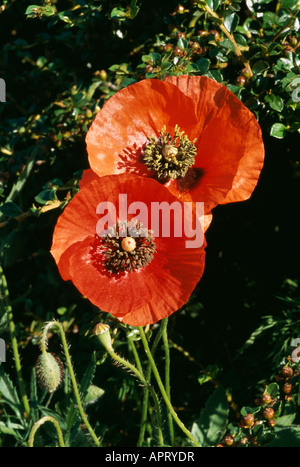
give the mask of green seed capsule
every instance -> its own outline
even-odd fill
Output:
[[[35,368],[38,381],[41,387],[46,390],[50,393],[54,392],[58,387],[62,381],[64,374],[63,366],[60,360],[57,356],[53,354],[48,352],[44,352],[38,357],[37,362]]]

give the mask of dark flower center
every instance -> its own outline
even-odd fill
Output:
[[[159,179],[167,180],[181,178],[185,176],[189,168],[193,166],[195,162],[195,158],[197,151],[195,144],[196,138],[192,143],[184,133],[180,131],[180,129],[176,124],[174,131],[174,135],[173,137],[167,132],[165,127],[159,132],[160,136],[157,138],[153,136],[149,137],[148,140],[143,149],[143,162],[145,163],[149,170],[154,171]]]
[[[115,225],[109,228],[105,236],[101,238],[101,252],[104,256],[104,264],[107,270],[113,273],[123,272],[127,271],[131,272],[137,269],[144,267],[152,261],[155,251],[156,253],[155,241],[151,234],[151,231],[143,227],[141,223],[135,220],[129,222],[127,221],[119,222]]]

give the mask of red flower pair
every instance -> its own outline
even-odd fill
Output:
[[[109,312],[123,322],[136,326],[150,324],[170,315],[185,304],[204,271],[205,242],[188,243],[193,232],[197,236],[202,226],[206,231],[212,217],[212,209],[218,204],[240,201],[249,198],[257,183],[264,159],[264,151],[260,128],[253,114],[225,87],[206,77],[169,77],[164,81],[144,80],[120,91],[110,98],[96,117],[87,135],[87,150],[91,169],[84,172],[79,192],[65,209],[56,226],[51,250],[63,279],[72,281],[82,294],[103,311]],[[165,217],[152,231],[153,209],[163,205],[177,209],[166,211],[170,215],[169,222],[174,226],[165,236],[158,227],[164,227]],[[127,195],[126,200],[133,209],[126,219],[120,215],[120,195]],[[110,228],[98,229],[105,206],[110,206]],[[198,220],[194,217],[196,203],[204,203],[204,210]],[[194,210],[184,209],[193,204]]]

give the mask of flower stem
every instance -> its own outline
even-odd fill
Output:
[[[139,447],[142,446],[142,445],[144,438],[146,424],[147,416],[148,405],[149,393],[149,389],[147,385],[144,390],[144,394],[142,412],[141,425],[139,438],[137,446]],[[157,334],[156,335],[151,351],[152,355],[154,356],[157,346],[161,338],[163,333],[164,327],[166,325],[166,321],[164,318],[161,323],[161,325]],[[151,373],[151,366],[149,362],[148,365],[146,373],[146,378],[149,383],[150,383]]]
[[[21,395],[26,416],[30,419],[30,408],[28,400],[26,393],[23,379],[20,358],[18,348],[18,344],[16,336],[15,326],[13,318],[13,313],[10,301],[8,288],[6,278],[2,268],[0,264],[0,277],[2,285],[4,297],[5,307],[6,307],[9,325],[10,336],[12,345],[12,349],[14,357],[15,365],[19,387]]]
[[[165,355],[165,387],[167,395],[171,403],[170,379],[170,354],[168,338],[167,329],[167,322],[163,329],[163,340]],[[170,436],[170,442],[172,446],[174,443],[174,432],[172,415],[171,415],[169,411],[168,415],[168,419]],[[168,320],[168,318],[166,318],[166,323]]]
[[[65,445],[61,429],[57,420],[53,417],[49,416],[45,416],[37,422],[34,425],[30,433],[28,444],[28,447],[33,447],[34,439],[34,437],[37,431],[40,427],[42,425],[46,422],[48,421],[52,422],[56,429],[58,437],[60,447],[65,447]]]
[[[177,424],[186,435],[193,443],[196,447],[200,447],[196,440],[190,432],[185,426],[179,418],[174,409],[169,399],[161,379],[154,360],[150,350],[146,336],[143,327],[138,327],[141,337],[145,350],[147,356],[161,393],[170,412],[173,418]]]
[[[112,358],[123,366],[127,367],[130,371],[134,373],[142,383],[146,391],[146,389],[150,392],[154,402],[156,412],[158,428],[158,438],[160,445],[164,444],[163,436],[161,426],[161,422],[159,402],[158,398],[153,388],[149,385],[148,381],[144,376],[142,371],[140,371],[133,365],[125,359],[112,350],[106,349],[111,357]],[[142,412],[144,413],[145,406],[143,401],[143,407]],[[147,404],[146,409],[147,411]],[[148,398],[147,401],[148,403]],[[139,439],[140,441],[140,436]]]
[[[47,324],[44,328],[41,340],[41,351],[46,352],[47,333],[49,329],[56,326],[58,328],[62,342],[66,360],[70,375],[79,412],[86,427],[94,441],[96,446],[100,447],[100,443],[85,414],[81,401],[78,387],[72,364],[70,355],[68,350],[68,346],[65,335],[64,330],[60,322],[56,321],[52,321]]]

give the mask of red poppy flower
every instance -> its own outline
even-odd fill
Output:
[[[224,86],[207,77],[191,76],[169,77],[163,81],[153,79],[143,80],[119,91],[107,101],[96,117],[87,134],[86,141],[89,160],[91,169],[99,176],[122,173],[131,173],[158,180],[180,199],[204,202],[206,215],[218,204],[241,201],[250,197],[257,183],[263,165],[264,151],[260,128],[254,116],[233,93]]]
[[[187,301],[203,273],[205,256],[203,234],[201,238],[200,225],[193,213],[166,188],[155,180],[129,174],[85,178],[80,190],[65,208],[55,227],[51,252],[64,280],[71,280],[81,293],[103,311],[110,313],[124,323],[136,326],[154,323],[182,307]],[[168,207],[162,217],[156,217],[154,222],[154,207]],[[193,232],[199,235],[199,240],[191,245]],[[169,214],[169,230],[163,231],[168,226],[166,214]],[[124,195],[127,208],[124,208]],[[126,226],[127,232],[122,231]]]

